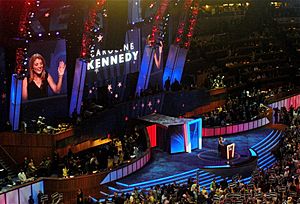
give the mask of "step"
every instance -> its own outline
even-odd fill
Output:
[[[148,184],[166,180],[176,178],[181,178],[183,176],[189,176],[190,173],[195,173],[195,175],[197,171],[202,171],[198,169],[194,169],[186,172],[185,172],[169,176],[156,179],[142,182],[131,184],[127,184],[120,182],[115,182],[119,185],[126,187],[134,187],[136,186]]]
[[[187,182],[187,181],[189,178],[193,178],[195,179],[197,175],[195,174],[193,175],[189,175],[185,177],[177,178],[177,177],[172,179],[164,180],[158,183],[148,182],[146,184],[131,186],[133,187],[124,187],[122,184],[120,189],[117,183],[115,185],[113,184],[108,187],[111,190],[118,192],[132,191],[136,187],[138,187],[140,189],[144,189],[157,185],[163,185],[170,184],[174,182],[178,183],[182,183]],[[218,178],[213,174],[204,174],[198,176],[199,180],[210,181],[210,183],[213,179],[214,178]]]
[[[255,150],[258,154],[264,151],[267,151],[271,145],[272,144],[277,141],[278,141],[281,135],[281,133],[279,130],[274,137],[273,136],[269,142],[269,140],[262,145],[258,147],[253,148],[255,149]]]
[[[268,151],[274,148],[276,145],[277,144],[280,142],[281,134],[280,134],[269,143],[264,145],[266,146],[262,147],[264,148],[258,150],[258,149],[255,150],[259,153],[258,154],[263,152]]]
[[[276,158],[273,158],[264,163],[259,165],[259,167],[263,169],[267,167],[268,168],[273,165],[276,161]]]
[[[251,148],[255,148],[263,144],[264,142],[265,144],[265,141],[269,139],[269,138],[272,137],[271,135],[275,134],[273,133],[278,131],[272,130],[271,133],[268,134],[263,140],[251,147]]]
[[[263,141],[265,142],[258,144],[260,145],[256,145],[253,147],[252,148],[256,149],[258,151],[263,148],[265,148],[265,145],[270,143],[280,135],[280,131],[275,131],[277,132],[273,132],[275,133],[271,135],[273,136],[271,136],[266,140]]]
[[[270,160],[274,161],[275,160],[276,162],[276,157],[273,155],[269,155],[269,156],[261,160],[258,160],[258,163],[257,161],[258,165],[261,165],[266,163],[270,161]]]

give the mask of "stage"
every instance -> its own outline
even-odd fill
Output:
[[[196,149],[189,153],[185,152],[183,153],[171,154],[162,150],[158,147],[152,148],[152,154],[150,162],[137,172],[115,182],[109,183],[101,187],[100,194],[100,200],[108,196],[112,196],[114,192],[123,193],[131,192],[135,188],[150,190],[152,186],[170,184],[174,182],[178,183],[186,183],[190,178],[194,179],[198,178],[199,186],[205,186],[208,190],[210,184],[213,179],[218,183],[227,178],[228,183],[232,182],[232,178],[238,174],[242,176],[242,182],[246,183],[250,182],[252,172],[257,168],[266,170],[276,162],[276,157],[272,154],[272,150],[277,146],[282,136],[282,131],[268,128],[261,128],[255,130],[230,136],[223,136],[228,142],[236,144],[235,153],[235,157],[230,160],[225,159],[220,156],[217,149],[218,137],[203,138],[203,145],[202,149]]]
[[[236,149],[235,158],[228,163],[228,160],[222,158],[218,155],[217,148],[218,138],[203,138],[203,148],[200,150],[195,150],[190,153],[171,154],[164,152],[157,148],[154,148],[152,154],[152,159],[149,164],[138,172],[121,180],[121,182],[129,184],[151,180],[178,174],[198,168],[202,169],[206,171],[213,172],[217,175],[222,177],[226,177],[230,176],[227,171],[227,168],[231,170],[245,166],[249,168],[248,164],[250,164],[251,169],[256,167],[257,161],[253,162],[250,150],[249,149],[254,146],[272,133],[273,129],[263,128],[258,130],[227,137],[224,139],[236,143]],[[246,177],[251,175],[251,171],[247,171],[243,176]]]

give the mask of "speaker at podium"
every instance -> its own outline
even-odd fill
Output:
[[[234,158],[235,150],[235,143],[229,142],[224,142],[223,145],[220,145],[220,149],[221,157],[226,159],[229,160]]]

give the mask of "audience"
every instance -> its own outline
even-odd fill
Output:
[[[244,90],[241,94],[234,97],[229,96],[224,105],[215,109],[216,110],[204,114],[204,127],[223,126],[235,123],[250,121],[256,118],[263,116],[267,110],[267,106],[263,105],[267,92],[259,90],[254,89],[250,91]]]
[[[107,144],[74,154],[70,148],[66,156],[61,159],[57,152],[53,152],[53,158],[47,157],[42,160],[38,166],[35,166],[33,159],[29,160],[26,156],[22,165],[22,172],[19,173],[19,179],[22,183],[29,181],[27,177],[55,176],[66,178],[79,175],[94,173],[101,171],[109,170],[117,167],[127,161],[138,157],[147,149],[146,136],[143,131],[136,127],[131,131],[127,132],[123,137],[113,138],[112,141]]]
[[[36,120],[32,120],[29,122],[21,121],[21,131],[25,133],[29,133],[46,134],[58,134],[66,131],[72,128],[72,124],[66,123],[60,123],[56,126],[58,127],[54,127],[50,125],[49,125],[45,117],[39,116]]]

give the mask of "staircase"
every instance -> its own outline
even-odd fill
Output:
[[[271,152],[279,143],[282,136],[282,132],[279,130],[273,130],[269,135],[260,142],[253,146],[251,148],[257,152],[258,156],[258,160],[257,164],[259,168],[265,170],[269,168],[276,162],[276,158],[275,157]]]
[[[108,197],[112,197],[114,192],[121,193],[127,193],[132,192],[135,188],[149,190],[154,186],[159,185],[168,185],[173,183],[176,182],[176,184],[182,184],[187,183],[188,179],[196,179],[198,178],[199,185],[202,187],[206,187],[206,189],[209,189],[210,184],[215,177],[217,183],[221,182],[222,181],[222,177],[213,174],[202,170],[198,168],[192,170],[177,174],[152,180],[142,182],[130,184],[124,183],[121,181],[112,182],[104,186],[102,190],[100,191],[101,195],[100,201]]]
[[[0,144],[0,163],[5,170],[7,171],[7,175],[13,178],[17,176],[17,164],[16,162],[2,146]]]

